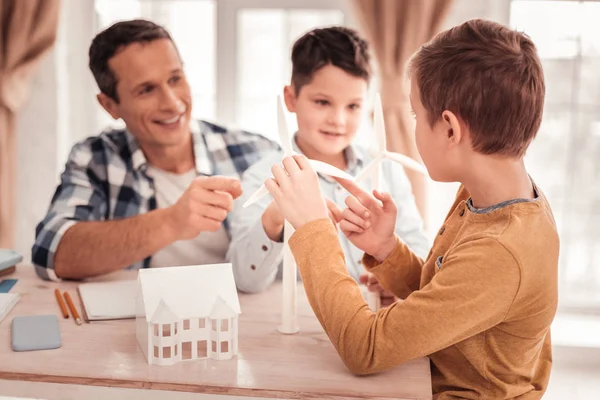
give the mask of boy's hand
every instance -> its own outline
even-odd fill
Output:
[[[337,230],[339,222],[343,219],[342,213],[342,209],[334,202],[327,198],[325,198],[326,203],[327,205],[329,217],[332,221],[336,228]]]
[[[372,274],[363,274],[359,276],[359,282],[367,286],[367,289],[372,292],[380,293],[381,303],[381,307],[386,307],[392,304],[399,299],[391,292],[384,289],[379,283],[376,277]]]
[[[335,178],[351,195],[346,198],[347,208],[342,213],[343,218],[339,225],[342,231],[355,246],[372,256],[379,262],[383,262],[391,253],[396,246],[395,228],[396,224],[397,208],[389,193],[381,193],[373,190],[374,197],[360,188],[354,183],[345,179]]]
[[[273,197],[275,202],[286,220],[288,220],[295,229],[299,229],[307,223],[319,219],[329,217],[329,212],[327,204],[320,191],[320,187],[317,174],[313,171],[306,157],[299,155],[294,156],[283,159],[283,167],[280,165],[273,165],[272,172],[274,177],[266,180],[265,185]]]
[[[267,235],[272,241],[276,242],[280,241],[281,236],[284,226],[284,218],[275,201],[272,201],[265,210],[262,215],[261,219],[264,231]]]
[[[276,242],[280,240],[284,227],[285,220],[274,199],[265,210],[262,215],[261,221],[262,219],[263,228],[269,239]],[[342,210],[332,201],[326,198],[325,199],[328,210],[329,217],[337,228],[337,224],[342,220]]]

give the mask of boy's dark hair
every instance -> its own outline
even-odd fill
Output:
[[[354,76],[364,78],[368,83],[371,75],[370,56],[368,43],[358,35],[356,31],[347,27],[331,27],[315,29],[305,34],[294,43],[291,56],[292,66],[292,75],[291,82],[297,95],[303,86],[310,83],[316,71],[325,66],[330,64],[337,67]]]
[[[141,19],[135,19],[135,20],[121,21],[114,24],[101,32],[93,39],[89,49],[89,67],[101,92],[114,100],[118,103],[119,100],[116,89],[117,83],[117,78],[109,66],[109,60],[119,51],[126,46],[135,43],[146,43],[160,39],[168,39],[172,41],[171,37],[167,30],[161,26],[150,21]]]
[[[431,128],[440,119],[444,110],[454,112],[470,131],[473,148],[480,153],[522,157],[537,133],[542,119],[545,91],[543,69],[534,44],[528,36],[492,21],[475,19],[441,33],[415,53],[409,64],[410,75],[416,81],[423,106],[427,112]]]

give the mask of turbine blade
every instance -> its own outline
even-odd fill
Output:
[[[243,208],[245,208],[249,206],[262,198],[269,193],[265,185],[263,184],[257,191],[250,196],[247,201],[243,204]]]
[[[405,167],[414,170],[427,176],[428,174],[427,170],[425,166],[419,162],[409,157],[402,154],[391,152],[386,152],[385,157],[399,163]]]
[[[349,180],[354,181],[354,177],[343,171],[335,167],[323,162],[315,160],[309,160],[311,166],[316,172],[327,175],[341,178]]]

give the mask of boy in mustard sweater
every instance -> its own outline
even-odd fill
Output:
[[[303,156],[286,157],[282,166],[274,166],[267,185],[283,215],[297,229],[290,242],[311,306],[347,367],[356,374],[371,374],[418,357],[430,356],[434,398],[539,399],[547,388],[551,367],[550,327],[556,311],[559,240],[550,205],[525,170],[523,155],[540,127],[545,90],[542,68],[534,44],[527,36],[490,21],[472,20],[442,33],[421,48],[411,59],[409,71],[411,82],[410,102],[416,119],[416,144],[432,179],[439,181],[459,181],[462,185],[426,260],[418,257],[394,234],[397,208],[388,193],[366,193],[351,182],[340,182],[351,194],[339,226],[353,244],[365,252],[363,262],[381,285],[404,300],[374,314],[368,308],[355,281],[348,275],[341,248],[316,176]]]

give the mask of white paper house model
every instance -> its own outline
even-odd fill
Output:
[[[220,360],[229,359],[236,355],[238,350],[238,316],[241,312],[231,264],[214,264],[193,266],[141,269],[138,274],[138,288],[136,296],[136,334],[137,340],[149,364],[163,365],[172,365],[182,360],[209,358]]]

